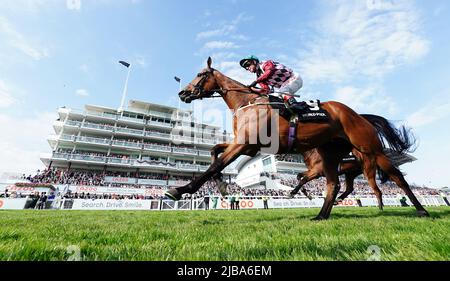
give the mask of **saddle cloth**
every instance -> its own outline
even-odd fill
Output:
[[[282,99],[276,96],[269,95],[269,101],[274,109],[278,109],[280,116],[285,117],[288,121],[292,116],[291,109],[298,117],[298,121],[328,121],[329,117],[328,113],[322,108],[320,106],[320,100],[310,101],[307,102],[305,101],[298,102],[292,105],[289,110],[284,103]]]
[[[348,155],[343,158],[341,162],[344,163],[354,162],[358,161],[355,155],[352,155],[354,154],[350,152]]]

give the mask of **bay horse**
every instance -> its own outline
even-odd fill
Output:
[[[385,118],[377,115],[367,114],[361,114],[362,117],[370,122],[376,129],[382,142],[384,149],[388,149],[398,155],[403,155],[415,151],[415,139],[410,129],[402,126],[398,129]],[[373,171],[365,171],[361,164],[364,160],[365,155],[353,148],[352,151],[354,158],[349,161],[344,161],[340,163],[338,170],[338,175],[345,175],[346,188],[345,192],[338,197],[338,201],[344,199],[354,191],[354,181],[356,177],[364,173],[367,179],[369,184],[377,198],[379,210],[383,210],[382,194],[377,185]],[[297,175],[299,182],[297,186],[291,191],[290,196],[292,199],[299,190],[311,199],[306,190],[303,186],[310,181],[324,176],[323,169],[323,161],[316,148],[311,150],[307,151],[302,154],[308,170]],[[335,150],[343,150],[345,154],[348,151],[348,145],[344,143],[335,143]],[[381,170],[377,169],[381,182],[384,183],[389,180],[388,175]]]
[[[344,104],[334,101],[320,103],[321,107],[329,113],[329,120],[325,122],[298,122],[294,144],[291,151],[289,144],[289,121],[284,118],[278,118],[278,112],[272,108],[268,101],[268,97],[254,92],[242,84],[226,76],[212,67],[212,60],[209,56],[206,67],[178,94],[183,102],[189,103],[194,100],[212,97],[216,92],[221,96],[229,108],[234,112],[233,121],[233,132],[236,137],[233,142],[216,145],[212,152],[223,151],[219,157],[213,157],[214,161],[206,171],[186,185],[168,190],[165,195],[174,200],[180,200],[185,193],[193,194],[208,180],[219,174],[228,165],[242,155],[253,157],[265,147],[270,146],[262,136],[265,133],[270,133],[272,137],[276,136],[279,145],[277,151],[273,154],[286,154],[294,151],[301,153],[316,147],[324,162],[324,172],[327,182],[327,194],[322,207],[318,215],[314,220],[321,220],[328,219],[339,189],[337,167],[341,158],[336,157],[336,153],[331,149],[329,144],[332,140],[339,139],[347,140],[352,146],[365,155],[364,169],[375,170],[377,166],[389,175],[390,179],[397,183],[404,191],[414,205],[418,216],[430,216],[412,192],[400,171],[394,166],[384,152],[376,130],[370,123]],[[278,121],[272,133],[272,122],[273,118]],[[255,142],[249,138],[254,135],[258,136]],[[255,110],[259,111],[255,118]]]

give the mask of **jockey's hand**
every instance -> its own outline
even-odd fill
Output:
[[[254,82],[253,82],[246,87],[251,88],[256,87],[257,83],[255,80]]]

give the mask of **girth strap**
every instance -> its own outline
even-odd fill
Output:
[[[298,120],[298,116],[295,114],[293,114],[290,119],[289,123],[288,140],[288,152],[290,152],[291,151],[296,138],[296,129]]]

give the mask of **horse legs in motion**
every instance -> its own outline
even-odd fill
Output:
[[[227,166],[235,160],[241,155],[255,156],[259,149],[259,147],[255,145],[251,144],[228,144],[225,150],[220,157],[216,159],[206,171],[197,178],[190,182],[189,184],[182,187],[172,189],[165,193],[167,196],[174,200],[180,200],[183,193],[194,193],[208,180],[215,175],[219,173]]]
[[[228,143],[222,143],[220,144],[216,144],[211,150],[211,163],[213,163],[218,159],[219,155],[219,154],[223,153],[230,144]],[[226,196],[227,194],[227,183],[223,181],[223,174],[220,172],[213,176],[213,178],[219,190],[219,191],[222,196]]]
[[[406,194],[415,207],[417,211],[417,216],[429,216],[428,212],[424,208],[411,190],[408,184],[404,178],[400,170],[393,166],[391,162],[387,156],[383,154],[379,154],[375,156],[376,165],[381,169],[389,176],[390,180],[394,181]]]
[[[334,156],[332,152],[328,151],[325,149],[318,149],[318,151],[324,160],[323,171],[327,181],[326,191],[326,195],[324,203],[317,217],[312,220],[324,220],[329,218],[331,211],[337,195],[339,191],[339,182],[337,170],[337,167],[339,163],[339,158]]]

